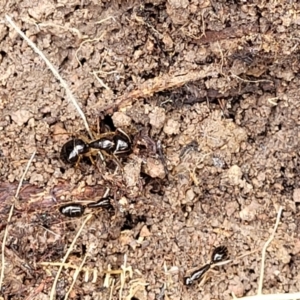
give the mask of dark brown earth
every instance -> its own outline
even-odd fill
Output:
[[[8,225],[8,235],[4,249],[5,271],[1,294],[4,299],[48,299],[59,266],[86,217],[70,220],[59,213],[58,206],[69,201],[84,203],[100,199],[109,186],[115,212],[86,210],[94,215],[84,227],[59,278],[56,288],[56,299],[63,299],[70,287],[75,270],[71,265],[79,267],[86,255],[86,261],[69,295],[70,299],[231,299],[231,291],[238,297],[257,294],[261,257],[260,251],[250,254],[210,273],[204,285],[183,286],[183,278],[192,270],[208,262],[213,248],[220,245],[227,245],[231,259],[262,248],[272,231],[279,207],[283,205],[283,213],[276,235],[267,252],[263,293],[283,293],[300,291],[300,216],[299,155],[300,121],[299,78],[300,4],[295,1],[190,1],[186,0],[152,1],[63,1],[1,0],[0,45],[0,176],[1,245]],[[123,169],[114,173],[112,162],[104,166],[98,158],[96,166],[84,160],[77,169],[62,162],[59,157],[61,146],[74,134],[85,134],[82,120],[66,96],[65,91],[40,58],[4,19],[7,13],[57,68],[78,100],[91,126],[110,115],[115,125],[134,137],[133,153],[122,160]],[[133,271],[131,279],[127,273],[124,288],[120,291],[120,275],[113,275],[104,286],[105,270],[121,270],[125,256]],[[29,158],[36,149],[36,154],[23,183],[10,225],[7,220],[17,187]],[[162,157],[155,145],[160,140],[168,171],[167,177]]]

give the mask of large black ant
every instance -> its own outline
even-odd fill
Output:
[[[102,156],[101,157],[105,156],[112,157],[120,166],[120,163],[117,157],[123,154],[127,154],[131,152],[131,145],[132,145],[130,137],[126,133],[120,129],[116,129],[116,131],[112,132],[107,132],[102,134],[96,139],[92,141],[85,141],[85,138],[75,138],[67,142],[63,145],[61,150],[60,157],[65,163],[78,165],[81,159],[85,156],[89,157],[93,164],[94,162],[92,157],[96,155],[100,152]]]
[[[184,284],[187,285],[191,285],[193,284],[195,280],[199,280],[204,278],[204,276],[208,270],[214,267],[225,263],[223,262],[228,259],[228,251],[227,247],[223,246],[218,246],[220,247],[215,248],[212,254],[211,258],[211,262],[203,266],[199,269],[195,271],[189,276],[184,278]]]

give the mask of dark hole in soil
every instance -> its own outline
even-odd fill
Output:
[[[135,216],[129,213],[125,216],[125,221],[122,227],[121,226],[121,231],[128,230],[132,230],[138,223],[143,222],[145,223],[146,221],[146,217],[144,216]]]
[[[86,58],[83,58],[79,59],[79,60],[82,66],[86,63],[87,59],[86,61]]]
[[[115,131],[116,129],[116,127],[115,127],[111,116],[109,115],[105,115],[102,121],[101,122],[101,127],[106,126],[111,130],[109,131]]]
[[[86,250],[87,248],[85,244],[82,244],[82,256],[84,256],[86,254]]]
[[[7,54],[5,51],[0,51],[0,55],[4,58]]]

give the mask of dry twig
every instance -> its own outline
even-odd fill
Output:
[[[50,295],[50,300],[51,300],[55,299],[55,295],[56,285],[61,272],[68,257],[73,249],[74,246],[80,234],[87,222],[91,219],[92,215],[93,214],[91,214],[87,216],[87,217],[84,221],[75,237],[66,254],[58,271],[54,281],[52,287]]]
[[[208,76],[212,76],[216,74],[216,71],[210,66],[204,66],[201,70],[192,71],[192,70],[185,74],[166,74],[157,77],[153,79],[150,79],[142,83],[138,88],[139,89],[134,90],[127,94],[119,98],[117,102],[109,106],[104,108],[104,110],[108,110],[114,108],[131,104],[137,99],[151,96],[155,93],[170,89],[175,88],[181,87],[189,82],[196,81],[204,78]]]
[[[4,276],[5,262],[5,256],[4,254],[6,241],[8,233],[8,226],[7,224],[2,243],[1,263],[2,263],[1,269],[0,282],[0,292],[2,289],[2,284]],[[26,167],[23,173],[18,186],[14,199],[17,199],[22,185],[24,179],[26,174],[27,173],[29,168],[36,153],[36,151],[35,151],[28,162]],[[11,220],[15,204],[13,203],[10,210],[7,222],[8,225]]]
[[[282,211],[282,207],[280,207],[278,213],[276,221],[272,234],[269,238],[267,242],[265,244],[262,250],[262,255],[261,270],[259,284],[258,290],[257,294],[260,295],[262,294],[263,279],[264,275],[265,260],[266,250],[269,245],[274,238],[276,232],[280,219]]]
[[[87,256],[87,254],[86,254],[79,267],[80,268],[76,268],[75,275],[74,273],[73,281],[67,293],[66,294],[64,299],[67,300],[75,284],[77,278],[83,267],[83,266],[85,263]]]
[[[94,138],[89,128],[86,118],[77,101],[75,97],[72,93],[66,81],[62,78],[57,70],[53,65],[46,57],[28,37],[21,31],[8,15],[6,15],[6,18],[9,23],[18,33],[28,44],[44,61],[53,74],[59,81],[62,87],[65,89],[67,97],[72,103],[81,117],[84,123],[86,129],[90,136],[90,138]]]
[[[273,294],[267,294],[263,295],[262,293],[262,289],[264,272],[264,267],[266,250],[268,246],[274,238],[280,219],[282,211],[282,207],[280,207],[277,216],[276,222],[272,233],[270,237],[265,244],[262,250],[262,257],[261,270],[257,295],[243,297],[241,298],[236,298],[234,294],[232,294],[233,298],[236,300],[293,300],[300,299],[300,292],[295,293]]]

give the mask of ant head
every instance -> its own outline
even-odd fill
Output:
[[[215,248],[213,252],[211,258],[211,262],[213,263],[217,263],[226,260],[228,257],[228,251],[227,247],[223,246],[218,246],[220,247]]]
[[[184,284],[187,285],[191,285],[193,282],[193,280],[189,277],[184,277]]]

